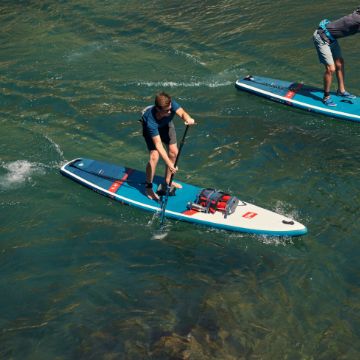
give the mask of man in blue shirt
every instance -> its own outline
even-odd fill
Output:
[[[325,105],[334,107],[338,105],[330,98],[330,91],[333,74],[336,72],[338,83],[337,95],[347,99],[353,99],[356,97],[345,90],[344,79],[344,60],[342,56],[340,46],[338,43],[337,39],[349,36],[360,32],[360,7],[351,14],[334,21],[330,21],[326,19],[321,21],[318,28],[314,33],[313,38],[320,62],[325,65],[324,82],[324,93],[323,102]]]
[[[179,117],[184,121],[185,125],[192,125],[196,122],[182,107],[165,92],[161,92],[155,96],[155,106],[149,106],[143,110],[142,120],[143,134],[150,154],[150,158],[146,168],[146,183],[145,188],[147,196],[151,199],[155,200],[159,200],[159,196],[153,191],[153,180],[160,155],[167,166],[165,174],[165,181],[168,185],[170,181],[171,174],[175,174],[178,169],[174,167],[174,165],[178,152],[175,128],[173,121],[172,121],[176,113]],[[177,188],[181,188],[181,185],[172,181],[172,185]],[[168,152],[164,148],[163,143],[167,146]]]

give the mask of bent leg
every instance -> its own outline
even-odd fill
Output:
[[[168,147],[168,153],[170,160],[174,165],[178,154],[178,148],[176,143],[172,144],[169,144]],[[166,167],[165,180],[166,178],[166,183],[169,184],[171,176],[171,173],[169,169],[167,168]],[[181,188],[183,187],[179,184],[174,182],[172,182],[172,185],[177,188]]]
[[[345,92],[344,77],[345,79],[344,63],[344,59],[342,58],[337,58],[339,59],[335,59],[336,73],[337,78],[338,82],[338,91],[341,93]]]
[[[335,71],[335,65],[333,64],[329,64],[331,65],[326,64],[325,66],[324,81],[324,99],[330,96],[330,91],[333,75]]]
[[[157,150],[151,150],[150,153],[149,162],[147,163],[146,170],[146,193],[147,195],[150,199],[159,200],[159,198],[155,192],[153,190],[152,185],[154,177],[156,172],[156,168],[158,163],[159,158],[159,154]]]

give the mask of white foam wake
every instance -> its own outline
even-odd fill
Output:
[[[4,190],[15,188],[22,185],[26,182],[31,180],[31,177],[35,174],[44,174],[45,170],[43,165],[38,163],[32,163],[26,160],[18,160],[13,162],[7,163],[1,163],[0,167],[4,169],[6,172],[5,174],[0,176],[0,188]]]
[[[144,82],[137,82],[136,84],[137,86],[156,87],[168,87],[172,88],[179,87],[205,87],[214,88],[228,86],[233,84],[233,82],[231,81],[219,81],[215,80],[213,81],[205,81],[183,82],[174,82],[170,81],[156,82],[150,82],[152,81]]]
[[[54,148],[55,150],[63,161],[64,158],[64,156],[63,152],[58,144],[54,141],[47,135],[44,135],[45,137]]]

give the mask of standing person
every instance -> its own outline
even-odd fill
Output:
[[[185,125],[193,125],[195,121],[182,107],[165,92],[161,92],[155,96],[155,105],[149,106],[143,110],[143,114],[141,120],[143,128],[143,134],[149,151],[150,157],[146,167],[146,179],[145,190],[148,197],[154,200],[159,200],[159,196],[153,191],[153,180],[160,155],[166,164],[165,181],[169,185],[171,174],[175,174],[178,169],[174,167],[174,165],[178,152],[175,128],[173,121],[172,121],[176,113],[185,123]],[[174,182],[171,184],[176,188],[181,188],[181,185]],[[164,147],[163,142],[167,147],[167,152]]]
[[[324,92],[323,103],[328,106],[334,107],[338,105],[330,98],[330,89],[334,72],[336,72],[338,86],[337,95],[347,99],[353,99],[356,97],[345,90],[344,79],[344,60],[341,53],[341,49],[337,39],[349,36],[360,32],[360,7],[351,14],[334,21],[330,21],[326,19],[321,21],[318,28],[313,35],[313,39],[318,55],[320,62],[325,65],[324,82]]]

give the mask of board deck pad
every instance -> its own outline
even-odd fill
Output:
[[[187,203],[195,201],[197,195],[202,188],[176,180],[182,185],[182,189],[177,189],[175,195],[169,197],[165,213],[167,217],[218,228],[233,231],[280,236],[295,236],[307,233],[306,227],[300,223],[287,217],[248,203],[240,201],[234,213],[226,216],[221,212],[209,213],[200,212],[189,209]],[[71,161],[62,166],[60,172],[65,176],[101,194],[126,204],[134,206],[148,211],[161,213],[161,202],[149,199],[145,193],[145,173],[131,168],[90,159],[80,158]],[[154,191],[164,180],[160,177],[154,177]]]
[[[267,98],[274,101],[308,111],[345,120],[350,120],[360,122],[360,98],[348,99],[339,96],[335,93],[331,93],[331,98],[338,105],[335,107],[329,107],[322,103],[323,94],[323,90],[315,87],[308,86],[302,83],[284,81],[265,77],[253,76],[246,76],[245,78],[237,80],[235,85],[238,89]]]

